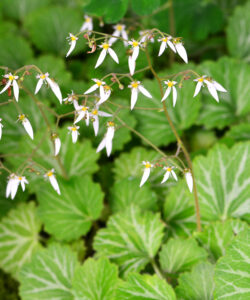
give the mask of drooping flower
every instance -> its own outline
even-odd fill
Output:
[[[130,73],[132,76],[134,73],[136,62],[136,60],[139,54],[141,43],[141,42],[134,40],[130,41],[127,43],[132,46],[132,54],[133,55],[129,56],[128,62]]]
[[[178,179],[176,175],[176,174],[173,169],[175,167],[171,167],[169,166],[167,167],[162,168],[167,171],[165,172],[167,173],[165,173],[162,181],[160,182],[162,183],[166,182],[169,178],[169,177],[171,174],[173,178],[177,181]]]
[[[17,81],[17,80],[19,77],[20,76],[12,75],[12,73],[10,73],[8,74],[3,75],[4,78],[8,79],[8,81],[5,86],[0,93],[1,94],[7,90],[11,85],[12,83],[14,94],[14,96],[17,102],[18,102],[19,94],[19,87]]]
[[[12,173],[13,174],[9,174],[11,175],[9,176],[7,185],[6,190],[6,197],[7,199],[10,195],[12,200],[13,200],[17,192],[18,187],[19,183],[18,176],[16,174]]]
[[[98,106],[106,101],[110,97],[111,93],[111,87],[105,84],[103,87],[103,93],[100,97],[100,99],[97,104]]]
[[[69,37],[67,39],[69,40],[70,48],[67,53],[66,56],[67,57],[69,56],[74,49],[76,45],[76,42],[78,39],[79,38],[74,35],[70,33],[69,32]]]
[[[80,30],[81,32],[87,30],[88,30],[88,34],[90,35],[92,30],[93,30],[93,22],[92,18],[87,15],[84,15],[85,21],[82,26]]]
[[[32,127],[30,122],[24,114],[22,114],[18,116],[18,121],[20,121],[24,127],[24,128],[32,140],[34,138],[33,131]]]
[[[186,63],[188,63],[188,59],[186,50],[183,45],[183,43],[182,43],[180,38],[175,38],[173,41],[174,47],[175,45],[176,50],[179,55],[184,61]]]
[[[68,126],[68,129],[70,133],[71,131],[72,138],[72,142],[75,143],[77,142],[78,136],[80,133],[79,134],[78,129],[81,127],[77,126],[73,125],[74,126]]]
[[[62,95],[59,87],[57,83],[51,79],[49,78],[49,74],[48,72],[43,74],[39,74],[35,77],[38,79],[39,79],[36,86],[35,93],[36,94],[38,93],[43,84],[47,82],[53,92],[58,99],[61,104],[62,102]]]
[[[190,170],[184,170],[184,174],[186,182],[190,191],[191,193],[193,189],[193,178],[191,173]]]
[[[93,123],[94,133],[95,131],[95,136],[97,136],[99,129],[99,116],[104,117],[111,117],[112,115],[110,114],[99,110],[98,106],[92,110],[90,114],[90,117]]]
[[[0,139],[1,141],[2,133],[2,127],[3,129],[2,119],[0,117]]]
[[[116,41],[117,41],[117,37],[121,37],[120,36],[124,39],[123,44],[124,42],[125,48],[128,44],[128,36],[125,29],[126,27],[126,26],[122,24],[118,24],[112,27],[115,29],[115,30],[112,35],[112,36],[109,40],[109,44],[113,45],[112,44]]]
[[[98,79],[91,79],[96,83],[88,89],[84,94],[88,94],[94,92],[92,91],[96,91],[99,87],[99,92],[100,98],[103,98],[104,96],[104,85],[106,85],[106,83],[105,82]]]
[[[119,61],[119,60],[116,53],[115,52],[111,47],[111,44],[107,43],[103,43],[103,44],[99,46],[99,47],[103,49],[101,52],[96,64],[95,67],[96,68],[100,66],[104,60],[107,54],[107,52],[118,65]]]
[[[55,170],[54,172],[54,169],[51,169],[51,170],[47,172],[44,176],[44,177],[48,177],[51,184],[55,191],[60,195],[61,193],[60,194],[60,189],[58,183],[54,174]]]
[[[133,109],[136,103],[138,96],[139,92],[140,92],[145,96],[149,98],[152,98],[152,95],[141,85],[140,81],[134,81],[127,87],[131,88],[131,110]]]
[[[70,95],[69,93],[66,98],[65,98],[62,100],[66,103],[65,104],[71,103],[70,104],[74,102],[75,101],[77,101],[77,98],[74,93],[72,89],[72,91]]]
[[[112,142],[114,135],[115,130],[115,126],[114,122],[110,121],[107,124],[108,128],[106,133],[103,139],[98,146],[96,152],[99,152],[106,147],[106,152],[108,157],[110,156],[112,149]]]
[[[164,81],[164,82],[168,87],[161,101],[163,101],[168,97],[172,90],[173,98],[173,106],[175,106],[177,98],[177,91],[174,85],[178,82],[174,81],[166,80],[168,81]]]
[[[140,41],[142,44],[146,42],[147,41],[151,41],[149,42],[154,43],[154,38],[152,33],[151,30],[141,30],[143,31],[139,31],[140,39]]]
[[[75,124],[82,120],[83,119],[85,119],[86,124],[88,127],[89,123],[89,110],[88,112],[89,107],[83,105],[79,105],[77,101],[74,101],[74,107],[76,111],[76,118],[74,122],[74,124]]]
[[[193,80],[196,82],[197,82],[197,83],[193,97],[196,97],[200,91],[202,89],[200,88],[204,86],[204,81],[207,76],[205,75],[202,76]]]
[[[25,184],[28,184],[29,183],[26,178],[25,176],[17,176],[18,178],[18,180],[21,185],[23,191],[25,191]]]
[[[148,161],[144,161],[142,162],[145,167],[144,170],[142,178],[140,183],[140,187],[144,185],[144,184],[147,180],[150,174],[151,168],[152,168],[155,166]]]
[[[203,81],[206,83],[206,84],[209,92],[216,101],[219,102],[219,98],[217,92],[218,91],[223,92],[227,92],[227,90],[221,85],[217,82],[211,78],[208,77],[208,78]]]
[[[170,36],[166,36],[168,37],[164,37],[157,40],[162,43],[161,44],[159,51],[158,56],[161,56],[167,47],[168,46],[169,46],[173,52],[176,52],[176,50],[172,42],[171,41],[172,37]]]
[[[61,146],[61,141],[59,137],[56,133],[53,133],[52,135],[52,139],[54,142],[54,150],[55,150],[54,154],[56,157],[59,153]]]

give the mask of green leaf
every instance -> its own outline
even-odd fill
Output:
[[[166,198],[164,205],[164,219],[167,224],[168,234],[172,236],[190,236],[196,228],[195,210],[194,205],[194,201],[193,194],[190,193],[186,186],[186,182],[180,182],[177,186],[172,188],[169,194]]]
[[[102,258],[97,261],[91,258],[87,259],[82,266],[76,269],[75,274],[73,280],[73,289],[76,295],[76,299],[93,300],[111,300],[118,299],[115,296],[116,288],[118,284],[118,269],[116,265],[110,263],[107,258]]]
[[[41,246],[38,240],[39,236],[39,232],[41,228],[41,224],[36,214],[36,208],[34,202],[30,202],[27,204],[23,203],[19,205],[14,209],[9,212],[7,216],[2,219],[0,225],[0,267],[5,271],[10,273],[15,277],[19,275],[20,268],[24,265],[23,264],[29,261],[34,253]]]
[[[231,244],[236,235],[237,235],[242,231],[247,228],[247,224],[238,220],[228,220],[224,222],[218,221],[214,223],[210,223],[202,232],[196,233],[196,237],[201,245],[207,250],[211,258],[215,261],[221,256],[225,255],[227,246]]]
[[[84,7],[84,11],[88,14],[97,15],[95,16],[103,17],[106,24],[107,23],[115,23],[119,21],[125,14],[127,10],[128,2],[128,0],[108,0],[110,1],[102,0],[91,0],[89,4],[88,5]]]
[[[67,241],[76,239],[85,234],[90,230],[93,221],[99,218],[103,207],[103,193],[102,193],[99,185],[95,183],[88,177],[79,177],[68,181],[62,180],[58,180],[61,192],[60,196],[54,191],[52,187],[48,187],[44,188],[44,184],[37,193],[38,200],[40,204],[39,209],[39,214],[43,223],[44,221],[46,231],[56,236],[57,239]]]
[[[132,273],[128,275],[127,281],[120,284],[117,294],[117,299],[122,300],[152,300],[175,300],[176,298],[175,294],[172,288],[165,280],[161,279],[156,275],[152,276],[147,274],[141,275],[136,273]]]
[[[160,264],[163,270],[168,273],[174,273],[186,271],[190,270],[194,265],[206,259],[207,255],[206,251],[202,248],[198,246],[198,245],[194,238],[184,239],[172,238],[167,241],[167,243],[163,245],[160,254]]]
[[[248,96],[250,92],[250,87],[246,83],[250,81],[250,66],[243,62],[240,62],[227,57],[224,57],[216,62],[212,62],[208,61],[203,63],[200,67],[200,72],[213,77],[218,82],[229,92],[225,93],[219,93],[220,102],[218,103],[214,100],[205,87],[202,90],[205,95],[203,101],[203,106],[199,118],[198,123],[203,125],[207,128],[212,128],[216,127],[221,128],[236,122],[239,120],[250,111],[250,103],[248,100]]]
[[[0,37],[0,64],[8,67],[14,69],[21,67],[27,63],[33,56],[33,52],[28,42],[23,38],[19,36],[10,34],[4,34],[4,35]]]
[[[229,131],[227,131],[225,135],[221,140],[220,138],[220,142],[222,142],[229,146],[233,146],[236,142],[245,141],[249,141],[250,139],[250,124],[248,123],[241,123],[230,127]]]
[[[223,145],[217,145],[209,151],[207,157],[197,156],[194,162],[194,173],[196,177],[201,214],[203,220],[225,220],[232,217],[250,220],[250,215],[248,209],[250,202],[249,194],[250,192],[250,180],[249,175],[250,161],[249,157],[250,147],[250,143],[240,143],[229,149]]]
[[[199,300],[203,299],[209,300],[213,300],[214,286],[213,278],[214,274],[214,269],[213,265],[207,262],[202,262],[194,266],[191,272],[184,273],[179,276],[178,280],[179,284],[176,289],[176,294],[177,292],[178,299],[187,300]]]
[[[240,58],[246,61],[246,62],[250,62],[250,56],[249,51],[250,45],[250,41],[249,37],[250,33],[250,3],[248,0],[244,6],[240,6],[235,9],[233,14],[229,21],[227,32],[227,43],[230,54],[235,57]]]
[[[232,243],[227,250],[225,255],[217,262],[215,270],[215,299],[221,299],[240,300],[249,299],[250,295],[249,283],[250,283],[249,271],[250,269],[250,229],[243,231]]]
[[[157,207],[157,197],[155,193],[150,189],[149,184],[145,184],[142,188],[139,188],[140,180],[138,179],[126,178],[122,180],[115,182],[110,192],[110,198],[109,202],[112,210],[114,212],[120,211],[124,211],[129,205],[134,204],[138,206],[144,210],[151,210],[155,211]]]
[[[75,253],[71,251],[68,246],[61,246],[58,244],[52,244],[45,250],[37,252],[33,257],[30,263],[25,265],[21,270],[19,279],[21,284],[20,289],[20,293],[22,300],[44,300],[50,299],[71,300],[75,299],[72,292],[72,281],[75,268],[79,265]]]
[[[131,6],[135,13],[141,16],[145,15],[150,14],[160,6],[161,2],[160,0],[153,0],[155,1],[147,0],[138,0],[136,1],[131,1]]]
[[[97,252],[97,256],[105,256],[111,259],[111,261],[117,263],[120,267],[121,272],[125,275],[131,271],[140,271],[151,261],[156,254],[160,246],[163,236],[164,227],[158,214],[154,214],[150,212],[146,212],[142,213],[138,207],[130,206],[125,212],[121,212],[111,216],[107,224],[107,228],[99,230],[94,240],[94,248]]]
[[[26,19],[24,25],[28,31],[32,41],[38,49],[44,51],[60,55],[65,56],[69,47],[69,45],[66,39],[70,32],[74,34],[78,33],[80,29],[83,20],[79,9],[75,9],[66,7],[47,7],[29,15]],[[74,54],[82,50],[84,42],[83,39],[79,39],[75,49]]]

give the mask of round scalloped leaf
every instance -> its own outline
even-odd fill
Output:
[[[140,180],[131,178],[123,178],[125,179],[115,182],[110,191],[110,197],[109,201],[111,208],[113,212],[124,211],[129,205],[133,204],[139,206],[143,210],[151,210],[155,211],[157,208],[157,197],[155,193],[150,188],[149,184],[146,183],[143,187],[139,188]]]
[[[85,176],[86,177],[76,177],[68,181],[58,179],[58,183],[61,191],[61,195],[58,195],[51,186],[46,186],[42,185],[41,189],[37,193],[38,200],[40,204],[38,212],[45,225],[45,230],[49,233],[54,235],[57,239],[69,241],[76,239],[85,234],[90,230],[93,221],[99,218],[103,207],[103,200],[104,196],[99,185],[93,182],[89,177]]]
[[[117,263],[120,267],[120,271],[124,275],[131,271],[138,271],[143,270],[146,266],[156,254],[162,242],[164,226],[160,219],[159,214],[154,214],[150,212],[146,212],[142,213],[138,207],[130,206],[125,212],[121,212],[110,217],[106,228],[99,230],[94,240],[94,248],[97,252],[97,256],[106,256],[113,262]]]
[[[24,263],[29,262],[32,256],[41,246],[38,240],[39,238],[39,232],[41,229],[41,223],[37,216],[35,204],[32,202],[27,203],[23,203],[19,205],[14,209],[10,210],[7,216],[2,219],[0,225],[0,267],[5,271],[11,273],[14,277],[19,276],[19,272]]]
[[[226,126],[236,122],[239,120],[250,111],[250,103],[248,99],[248,96],[250,92],[250,86],[246,83],[250,81],[250,66],[243,62],[237,61],[231,58],[224,57],[216,62],[207,61],[200,65],[200,73],[211,76],[224,87],[228,91],[225,93],[218,92],[220,100],[218,104],[208,92],[207,88],[203,87],[202,91],[204,95],[203,104],[197,123],[204,125],[207,128],[223,128]]]
[[[76,299],[93,300],[113,300],[117,299],[115,296],[117,286],[119,281],[118,274],[118,267],[115,265],[110,263],[108,259],[104,258],[100,258],[99,260],[95,260],[90,258],[84,262],[83,266],[76,269],[75,274],[73,280],[73,290],[76,296]]]
[[[214,298],[214,283],[213,279],[214,273],[214,266],[207,262],[202,262],[194,266],[191,272],[184,273],[179,275],[178,281],[179,285],[177,286],[176,291],[178,299],[187,300],[202,300],[200,299],[213,300]]]
[[[157,275],[150,275],[146,274],[142,275],[135,273],[130,273],[126,281],[121,283],[118,289],[117,295],[117,299],[122,300],[150,300],[148,299],[157,300],[175,300],[176,298],[173,288],[164,280],[159,278]]]
[[[201,214],[203,220],[225,220],[232,217],[236,218],[240,218],[250,221],[250,215],[249,210],[250,200],[249,196],[250,192],[250,180],[249,176],[250,162],[250,143],[239,143],[229,150],[225,145],[217,145],[209,151],[207,157],[199,156],[194,159],[194,173],[196,177]]]
[[[47,7],[29,15],[26,19],[24,24],[30,35],[32,41],[38,49],[44,51],[53,53],[65,56],[69,47],[69,45],[66,39],[70,32],[74,34],[78,33],[80,29],[82,22],[82,16],[80,10],[67,7],[61,7]],[[84,42],[82,37],[77,42],[76,47],[72,55],[82,50]]]
[[[229,131],[227,131],[225,135],[221,140],[220,138],[220,142],[224,143],[229,146],[233,146],[236,142],[245,141],[249,141],[250,139],[250,123],[242,123],[230,127]]]
[[[136,0],[138,1],[133,1],[131,2],[131,6],[134,12],[139,15],[145,15],[150,14],[160,6],[161,2],[160,0],[153,0],[155,1],[147,0]]]
[[[230,54],[235,57],[243,59],[247,62],[250,62],[250,56],[249,51],[250,45],[250,41],[249,37],[250,33],[250,2],[248,1],[244,6],[240,6],[235,9],[233,14],[229,20],[227,31],[227,43]]]
[[[238,237],[236,237],[232,243],[226,251],[226,255],[222,257],[218,261],[215,268],[215,299],[238,300],[250,299],[250,287],[249,289],[250,279],[249,273],[250,267],[250,228],[240,233]]]
[[[161,250],[159,254],[160,256],[160,264],[163,270],[168,273],[174,273],[186,271],[190,270],[194,265],[206,259],[207,253],[203,248],[199,247],[195,239],[191,238],[187,239],[172,238],[167,241],[167,243],[163,245]]]
[[[68,246],[62,246],[58,244],[52,244],[47,249],[38,252],[33,257],[30,263],[25,265],[21,270],[19,279],[21,284],[20,289],[20,293],[22,300],[46,300],[50,299],[71,300],[75,299],[72,290],[72,281],[75,269],[79,266],[76,255]]]

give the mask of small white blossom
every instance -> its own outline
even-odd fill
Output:
[[[8,74],[3,75],[4,78],[8,79],[8,81],[5,86],[0,93],[1,94],[7,90],[11,85],[12,83],[14,94],[14,96],[17,102],[18,102],[19,94],[19,87],[17,81],[17,80],[19,77],[20,76],[12,75],[12,73],[10,73]]]
[[[172,37],[170,36],[166,36],[168,37],[161,38],[157,40],[162,43],[161,44],[159,51],[158,56],[161,56],[167,47],[168,45],[174,53],[175,51],[176,53],[176,50],[172,42],[171,41]]]
[[[217,91],[223,92],[227,92],[227,91],[224,87],[214,80],[210,78],[206,79],[204,81],[206,84],[209,92],[216,101],[219,102],[219,100],[218,96]]]
[[[139,31],[140,38],[140,42],[143,43],[147,42],[145,41],[151,41],[149,42],[154,43],[154,38],[152,32],[149,30],[142,30],[144,31]]]
[[[81,127],[77,126],[73,125],[74,126],[68,126],[68,129],[70,133],[71,131],[72,138],[72,142],[75,143],[77,142],[78,136],[80,133],[79,134],[78,129]]]
[[[53,134],[52,135],[52,139],[54,142],[54,148],[55,150],[54,155],[57,156],[60,150],[61,146],[61,141],[57,134],[55,133]]]
[[[112,27],[115,29],[115,30],[112,35],[112,36],[109,40],[109,44],[113,45],[112,44],[116,41],[117,41],[117,40],[116,36],[117,37],[123,36],[121,37],[125,40],[123,41],[125,46],[125,48],[128,44],[127,42],[128,38],[125,28],[126,28],[125,25],[121,24],[118,24]]]
[[[107,54],[107,52],[118,65],[119,61],[119,60],[116,53],[115,52],[111,47],[110,49],[111,45],[112,44],[104,43],[103,44],[99,46],[99,47],[103,49],[101,52],[99,57],[95,66],[95,68],[99,67],[103,62]]]
[[[18,178],[18,180],[21,185],[23,191],[25,191],[25,184],[28,184],[29,183],[26,178],[25,176],[17,176]]]
[[[72,103],[76,101],[77,101],[77,99],[73,91],[73,89],[70,95],[69,93],[66,98],[63,99],[63,101],[67,104],[68,103]]]
[[[93,22],[92,18],[87,15],[84,15],[85,21],[82,26],[80,30],[81,32],[86,30],[90,31],[88,33],[90,36],[92,29],[93,31]]]
[[[94,133],[95,131],[95,136],[97,136],[99,129],[99,116],[104,117],[111,117],[112,115],[110,114],[99,110],[98,106],[92,110],[90,114],[90,117],[93,123]]]
[[[127,87],[131,88],[131,110],[133,109],[136,103],[138,96],[139,92],[140,92],[145,96],[149,98],[152,98],[152,95],[141,85],[140,81],[134,81]]]
[[[60,195],[61,193],[60,194],[60,189],[58,183],[54,174],[55,170],[54,172],[54,169],[53,169],[49,171],[44,175],[44,177],[48,177],[51,184],[55,191]]]
[[[94,92],[92,91],[96,91],[99,87],[99,92],[100,98],[103,98],[104,96],[104,85],[106,85],[106,83],[105,82],[98,79],[91,79],[96,83],[88,89],[84,94],[88,94]]]
[[[24,127],[24,128],[32,140],[34,138],[33,131],[32,127],[30,122],[24,114],[22,114],[18,116],[18,121],[20,121]]]
[[[174,44],[177,52],[182,59],[183,59],[185,63],[188,63],[188,60],[187,53],[184,47],[182,42],[181,42],[180,38],[175,38],[173,41]]]
[[[6,190],[6,197],[7,199],[10,195],[12,200],[13,200],[17,192],[18,187],[19,183],[18,176],[17,176],[13,173],[9,176],[7,185]]]
[[[142,178],[140,183],[140,187],[144,185],[144,184],[147,180],[150,174],[151,168],[152,168],[155,166],[148,161],[144,161],[142,162],[145,167],[144,170]]]
[[[74,49],[76,45],[76,42],[78,39],[79,38],[74,35],[70,33],[69,32],[69,37],[66,39],[69,39],[70,48],[67,53],[66,56],[67,57],[69,56]]]
[[[173,178],[177,181],[178,179],[175,172],[173,170],[174,167],[167,166],[169,167],[165,167],[162,169],[166,170],[166,173],[165,173],[162,181],[160,182],[162,183],[166,182],[171,174]]]
[[[111,87],[107,85],[104,85],[103,88],[103,92],[100,96],[100,99],[97,104],[98,106],[106,101],[110,97],[111,93]]]
[[[3,120],[0,118],[0,141],[2,136],[2,131],[3,125],[1,121]]]
[[[202,75],[204,76],[194,79],[195,83],[196,81],[197,83],[194,94],[193,98],[194,97],[196,97],[200,91],[202,89],[200,88],[204,86],[204,81],[206,77],[206,75]]]
[[[175,106],[177,98],[177,91],[174,85],[178,82],[174,81],[173,81],[167,80],[169,81],[164,81],[164,82],[168,87],[161,101],[163,101],[168,97],[172,90],[173,98],[173,106]]]
[[[45,73],[43,74],[39,74],[35,77],[38,79],[39,79],[36,86],[35,93],[36,94],[38,93],[43,84],[47,82],[53,92],[58,99],[61,104],[62,102],[62,95],[59,87],[58,84],[51,79],[49,77],[49,73]]]
[[[138,57],[141,44],[141,42],[134,40],[130,41],[129,40],[128,44],[131,45],[133,50],[132,49],[132,54],[133,55],[129,56],[128,62],[130,73],[132,76],[134,73],[136,62],[137,57]]]
[[[74,122],[74,124],[75,124],[82,120],[83,119],[85,119],[86,124],[88,127],[89,123],[89,110],[88,112],[89,107],[83,105],[79,105],[77,101],[74,101],[74,105],[76,112],[76,118]]]
[[[96,152],[99,152],[106,147],[106,152],[108,157],[110,156],[112,149],[112,141],[114,136],[115,126],[114,122],[110,121],[107,123],[108,127],[107,131],[103,139],[98,146]]]
[[[184,174],[186,182],[190,191],[191,193],[193,189],[193,178],[191,172],[188,170],[183,171],[185,172]]]

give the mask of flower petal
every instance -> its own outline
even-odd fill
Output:
[[[133,109],[136,103],[138,96],[138,89],[136,88],[132,88],[131,91],[131,110]]]
[[[75,143],[76,143],[78,138],[79,132],[77,130],[73,130],[75,131],[72,131],[72,142]]]
[[[54,175],[50,175],[52,176],[49,176],[49,179],[52,186],[56,192],[60,195],[61,193],[60,194],[60,189],[57,181]]]
[[[36,86],[35,93],[36,95],[38,93],[43,84],[44,80],[43,79],[39,79]]]
[[[119,64],[119,60],[117,56],[117,55],[113,49],[109,48],[108,51],[113,60],[118,64]]]
[[[164,95],[161,101],[161,102],[165,100],[169,95],[171,91],[171,87],[168,87],[167,90],[166,90]]]
[[[62,95],[59,87],[57,83],[53,81],[49,78],[47,77],[46,79],[50,87],[55,95],[58,99],[61,104],[62,102]]]
[[[97,153],[104,149],[104,148],[106,145],[106,136],[105,136],[98,146],[96,151]]]
[[[151,169],[149,168],[145,168],[144,171],[140,184],[140,187],[146,182],[150,174]]]
[[[172,170],[171,169],[171,173],[173,177],[177,182],[178,180],[176,173]]]
[[[174,85],[172,88],[173,90],[172,94],[173,92],[173,107],[175,107],[177,98],[177,91]]]
[[[220,91],[221,92],[227,92],[227,90],[221,85],[219,83],[215,81],[213,81],[213,85],[215,86],[216,90]]]
[[[140,50],[139,46],[137,46],[133,48],[133,50],[132,57],[135,62],[139,54],[139,50]]]
[[[11,81],[10,79],[0,93],[1,94],[7,90],[10,86],[11,85]]]
[[[68,57],[74,49],[76,45],[76,40],[72,40],[74,41],[71,41],[70,46],[70,48],[66,55],[66,57]]]
[[[26,131],[32,140],[34,138],[33,135],[33,130],[30,122],[26,117],[22,122],[22,124],[24,127]]]
[[[94,116],[93,126],[94,130],[95,136],[97,136],[99,129],[99,120],[98,116]]]
[[[103,62],[106,56],[107,52],[107,50],[103,49],[100,54],[96,64],[95,67],[96,68],[100,66]]]
[[[161,56],[166,48],[166,42],[162,42],[159,50],[158,56]]]
[[[207,85],[208,90],[209,92],[216,101],[219,102],[218,93],[217,95],[216,87],[210,82],[206,80],[205,82]]]
[[[182,59],[183,59],[185,63],[188,63],[188,60],[187,53],[183,45],[181,44],[183,43],[178,43],[175,45],[177,52]]]
[[[170,172],[168,171],[164,174],[163,181],[162,179],[161,184],[167,181],[170,175]]]
[[[189,189],[190,191],[191,193],[193,189],[193,180],[192,176],[190,172],[186,172],[185,174],[185,178]]]
[[[152,98],[152,95],[141,85],[139,85],[138,88],[141,93],[145,96],[149,98]]]
[[[85,93],[84,91],[84,94],[88,94],[98,89],[99,86],[96,84],[95,84],[89,88]]]
[[[60,138],[56,137],[58,138],[55,138],[54,142],[55,148],[55,154],[53,155],[57,156],[59,152],[61,147],[61,143]]]
[[[16,80],[13,80],[13,89],[15,98],[18,103],[19,93],[19,88],[18,84]]]
[[[198,81],[196,85],[195,92],[193,96],[194,97],[196,97],[200,91],[200,90],[202,86],[202,82]]]
[[[172,51],[176,53],[176,50],[173,43],[170,41],[168,41],[167,44],[171,49]]]
[[[129,56],[128,61],[128,62],[130,73],[132,76],[134,73],[136,64],[134,58],[133,60],[132,56]]]

